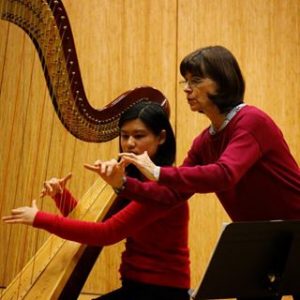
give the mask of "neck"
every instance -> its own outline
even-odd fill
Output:
[[[213,127],[216,131],[221,127],[225,119],[227,114],[225,113],[226,114],[221,113],[219,109],[216,105],[211,102],[211,105],[208,105],[203,112],[210,121]]]
[[[225,114],[215,113],[213,119],[211,116],[210,118],[212,125],[210,128],[210,133],[213,134],[214,134],[224,129],[230,121],[241,108],[245,106],[245,104],[241,103],[243,104],[238,105],[232,109],[229,113]]]
[[[219,114],[217,115],[212,118],[210,118],[212,126],[213,126],[216,131],[218,131],[221,127],[223,124],[226,117],[227,116],[223,114]]]

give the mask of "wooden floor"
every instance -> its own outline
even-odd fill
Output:
[[[90,300],[100,296],[101,295],[87,294],[81,294],[78,298],[78,300]]]
[[[78,299],[79,300],[90,300],[94,298],[101,296],[99,295],[85,294],[81,294]],[[285,296],[280,300],[292,300],[293,298],[289,296]],[[235,300],[233,299],[223,299],[226,300]],[[220,300],[222,300],[221,298]]]
[[[90,300],[100,296],[101,295],[85,294],[81,294],[78,298],[77,300]],[[285,296],[280,300],[292,300],[293,298],[289,296]],[[236,300],[234,299],[223,299],[226,300]],[[221,298],[220,300],[222,300]]]
[[[97,294],[81,294],[78,298],[77,300],[90,300],[94,298],[101,296]],[[280,300],[292,300],[293,298],[289,296],[285,296]],[[233,299],[225,299],[228,300],[235,300]],[[1,294],[1,287],[0,289],[0,296]]]
[[[99,294],[81,294],[78,298],[77,300],[90,300],[96,298],[100,296]],[[0,287],[0,300],[1,298],[1,290],[5,290]]]
[[[89,295],[85,294],[81,294],[78,299],[79,300],[90,300],[94,298],[101,296],[99,295],[95,295],[87,294]],[[292,300],[293,298],[289,296],[285,296],[280,300]],[[226,300],[235,300],[233,299],[223,299]],[[220,300],[222,300],[221,298]]]

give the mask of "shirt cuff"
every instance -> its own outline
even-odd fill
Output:
[[[156,181],[159,181],[160,173],[160,169],[162,169],[158,166],[155,166],[153,171],[153,175]]]

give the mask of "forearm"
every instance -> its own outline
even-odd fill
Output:
[[[116,233],[111,227],[102,225],[105,223],[88,222],[76,220],[53,214],[39,211],[36,216],[34,220],[33,227],[43,229],[62,238],[84,244],[92,245],[97,246],[101,246],[113,244],[117,242],[122,239],[114,233]]]
[[[57,207],[64,216],[67,216],[76,206],[78,202],[66,188],[65,188],[61,194],[56,194],[54,198],[53,198],[55,202]]]
[[[135,202],[131,202],[127,206],[107,220],[103,222],[90,222],[72,219],[40,211],[36,214],[34,221],[33,226],[39,228],[44,229],[63,238],[77,242],[90,245],[102,246],[116,243],[128,237],[135,235],[140,230],[154,222],[165,214],[169,212],[170,207],[165,207],[149,204],[140,204]]]
[[[179,167],[164,167],[160,168],[159,183],[166,185],[175,189],[180,193],[187,191],[194,193],[202,193],[217,192],[229,189],[237,183],[262,156],[259,145],[253,137],[246,132],[243,131],[232,138],[231,142],[215,161],[207,159],[208,161],[212,161],[212,163],[205,163],[199,164],[199,160],[195,159],[197,148],[193,148],[183,166]]]
[[[160,183],[174,189],[179,193],[183,193],[187,191],[193,194],[196,193],[207,193],[221,191],[229,188],[235,184],[239,177],[234,174],[232,170],[228,169],[226,165],[216,163],[211,165],[201,166],[185,167],[161,168],[160,172],[159,183]]]
[[[142,182],[134,178],[127,177],[126,182],[124,188],[120,194],[123,197],[132,199],[138,202],[145,203],[154,201],[163,204],[172,205],[186,200],[193,195],[189,192],[183,192],[179,193],[177,190],[164,185],[160,184],[156,182]]]

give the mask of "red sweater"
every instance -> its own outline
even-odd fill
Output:
[[[171,209],[160,205],[150,204],[140,204],[132,200],[127,206],[107,220],[100,223],[80,221],[57,215],[40,211],[36,215],[33,226],[38,228],[42,228],[63,238],[85,244],[100,246],[108,245],[116,243],[126,238],[125,250],[122,255],[122,260],[120,268],[121,278],[128,279],[145,283],[183,288],[190,288],[190,279],[188,239],[188,225],[189,213],[187,201],[185,201]],[[66,189],[62,196],[55,199],[57,205],[63,212],[65,216],[74,208],[77,202]],[[64,200],[63,208],[61,199]]]
[[[211,135],[206,128],[194,141],[181,167],[161,167],[159,183],[153,182],[138,183],[134,178],[128,178],[125,188],[121,195],[143,202],[152,201],[167,203],[175,203],[179,202],[195,193],[204,193],[215,192],[227,212],[233,221],[267,220],[274,219],[300,219],[300,169],[292,156],[280,130],[266,114],[253,106],[246,106],[238,112],[224,129],[215,135]]]

